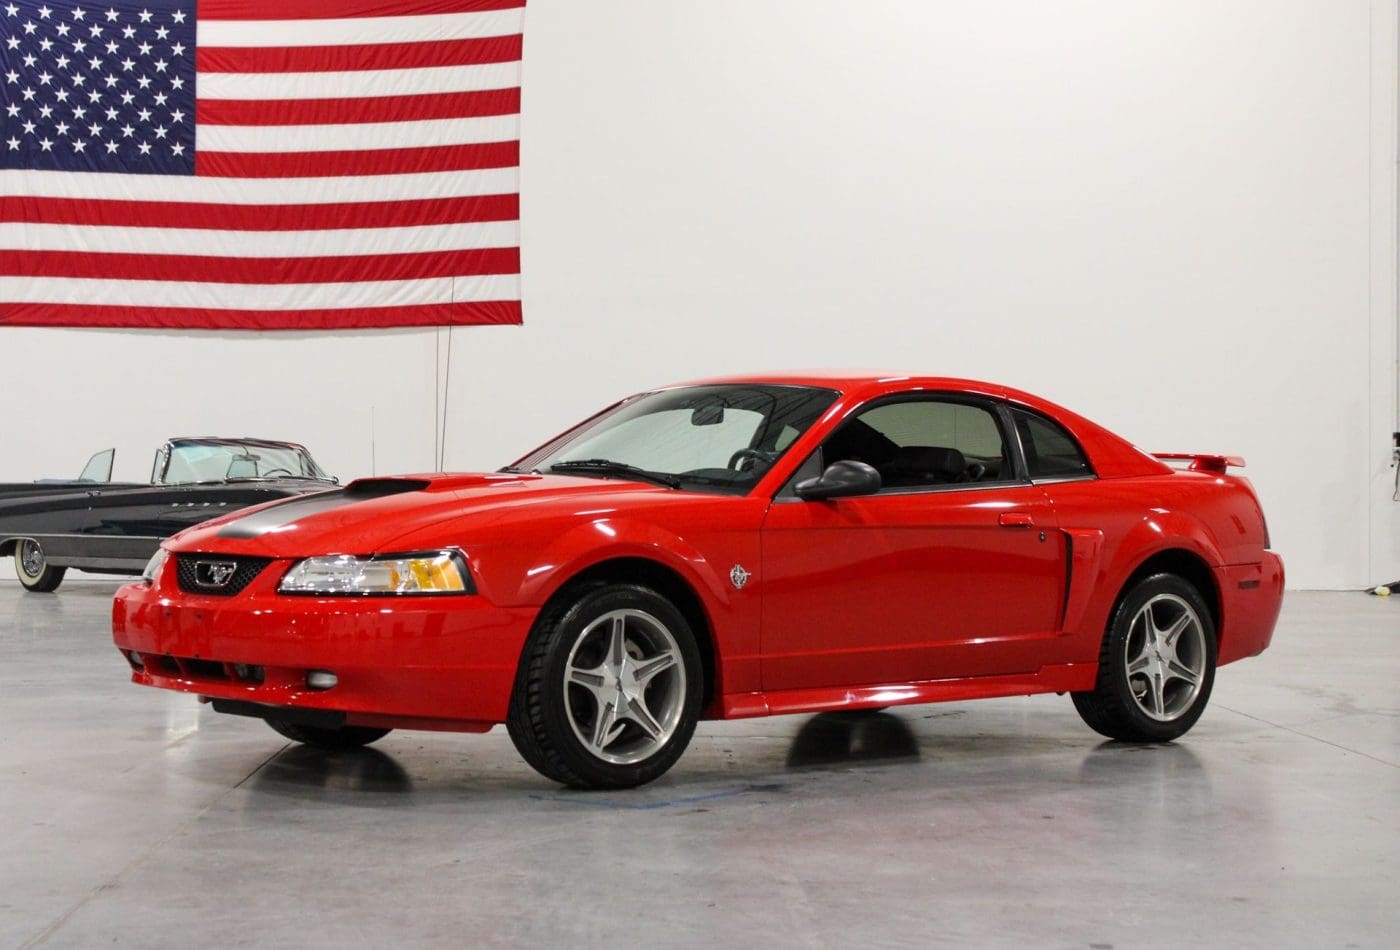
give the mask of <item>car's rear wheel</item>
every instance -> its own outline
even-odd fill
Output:
[[[42,549],[38,542],[31,539],[20,539],[14,550],[14,561],[16,573],[22,586],[29,591],[39,593],[51,592],[57,589],[66,574],[66,568],[49,565]]]
[[[597,586],[569,602],[545,609],[524,650],[507,720],[509,734],[523,758],[545,777],[576,787],[596,789],[632,788],[658,778],[674,764],[690,741],[698,719],[702,693],[701,663],[695,636],[683,615],[665,598],[651,589],[634,585]]]
[[[1135,584],[1120,601],[1103,641],[1095,690],[1071,694],[1082,720],[1097,732],[1114,739],[1133,742],[1164,742],[1180,737],[1196,723],[1207,704],[1213,684],[1217,653],[1216,633],[1212,617],[1198,589],[1175,574],[1154,574]]]
[[[267,723],[274,731],[291,740],[327,751],[344,751],[362,747],[376,741],[389,733],[389,729],[350,726],[336,728],[318,727],[288,722],[283,720],[267,719]]]

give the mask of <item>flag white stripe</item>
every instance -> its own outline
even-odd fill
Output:
[[[0,224],[0,250],[52,251],[251,258],[284,258],[395,254],[519,247],[519,222],[514,220],[387,228],[249,232],[244,231],[108,226],[83,226],[19,223]]]
[[[282,179],[262,178],[196,178],[188,176],[127,175],[87,172],[0,170],[0,196],[96,200],[110,199],[250,205],[271,204],[290,205],[377,201],[402,201],[517,193],[519,189],[519,168],[507,168],[376,176],[367,179],[356,176]]]
[[[481,38],[521,34],[524,22],[524,7],[504,10],[432,15],[366,18],[253,21],[199,20],[197,27],[197,41],[200,48],[223,47],[268,47],[360,45]]]
[[[197,148],[202,151],[271,153],[358,150],[437,146],[517,141],[519,136],[519,121],[516,115],[379,123],[291,126],[227,126],[204,124],[197,127]]]
[[[200,73],[198,93],[202,100],[305,100],[395,96],[508,89],[521,85],[521,61],[498,63],[403,69],[292,73]]]
[[[143,307],[170,307],[255,310],[272,311],[403,306],[490,301],[512,301],[520,299],[519,275],[492,275],[481,277],[451,277],[379,282],[270,285],[58,278],[0,277],[0,301],[15,303],[41,303]]]

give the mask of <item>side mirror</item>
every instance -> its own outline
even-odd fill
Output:
[[[866,463],[852,460],[835,461],[826,468],[820,476],[797,483],[794,487],[795,493],[804,500],[818,500],[875,494],[882,488],[882,480],[878,471]]]

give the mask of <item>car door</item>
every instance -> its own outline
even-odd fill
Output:
[[[876,495],[803,502],[789,487],[780,492],[763,523],[763,687],[770,691],[849,685],[868,685],[1028,671],[1041,665],[1039,645],[1055,637],[1063,598],[1066,549],[1043,491],[1026,480],[1020,459],[1009,447],[1008,417],[995,402],[950,395],[924,394],[881,400],[843,422],[794,478],[793,483],[840,459],[863,461],[879,470],[884,485]]]

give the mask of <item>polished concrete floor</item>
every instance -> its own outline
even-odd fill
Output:
[[[106,628],[111,582],[70,582],[54,596],[26,595],[13,583],[0,584],[0,946],[86,947],[287,946],[932,947],[1397,947],[1400,939],[1400,600],[1341,593],[1291,595],[1271,651],[1220,671],[1212,705],[1191,735],[1175,745],[1142,749],[1099,741],[1060,696],[908,708],[861,720],[802,716],[702,726],[689,752],[664,780],[632,793],[582,794],[548,784],[520,762],[502,729],[485,736],[395,733],[368,751],[331,758],[289,745],[257,721],[216,716],[190,698],[131,686]]]

